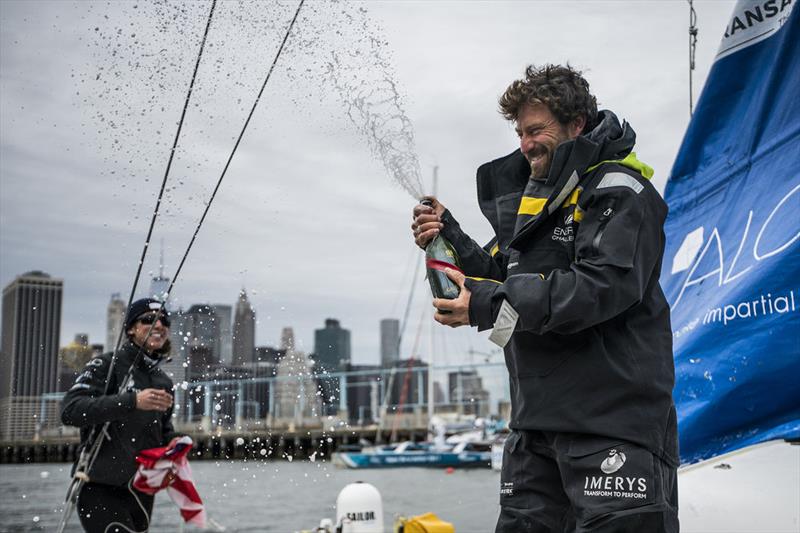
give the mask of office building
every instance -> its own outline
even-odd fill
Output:
[[[374,365],[351,365],[347,368],[350,373],[346,378],[346,398],[348,421],[359,426],[374,424],[380,415],[379,410],[382,399],[380,394],[381,372],[381,367]]]
[[[343,369],[350,363],[351,355],[351,338],[350,331],[341,327],[339,321],[335,319],[330,318],[325,320],[325,328],[315,330],[314,354],[318,371],[323,370],[330,372],[339,371]]]
[[[161,248],[159,268],[159,274],[151,279],[151,282],[148,297],[161,301],[166,301],[165,307],[168,311],[171,309],[170,300],[167,298],[171,279],[164,274],[164,250],[163,239],[161,243]]]
[[[277,366],[280,360],[286,353],[286,349],[279,349],[269,346],[261,346],[255,348],[255,363]]]
[[[393,370],[388,377],[386,386],[389,390],[386,405],[396,409],[396,412],[409,412],[416,408],[427,406],[428,364],[418,359],[404,359],[396,362],[393,366]]]
[[[232,306],[224,304],[215,304],[211,306],[216,316],[219,327],[219,334],[218,345],[216,349],[220,359],[226,364],[233,364],[233,342],[232,319]]]
[[[58,352],[62,307],[63,281],[40,271],[32,271],[19,276],[3,289],[0,365],[0,438],[18,438],[34,431],[34,427],[20,416],[21,410],[16,409],[16,404],[36,396],[56,391],[58,386]]]
[[[66,392],[74,383],[76,378],[84,369],[89,360],[96,355],[95,348],[89,344],[88,334],[79,333],[75,335],[74,341],[59,350],[59,363],[58,392]]]
[[[382,319],[380,322],[380,347],[381,365],[384,367],[391,367],[395,362],[399,360],[400,338],[400,322],[396,319]]]
[[[317,424],[320,416],[319,399],[317,394],[318,386],[312,370],[313,364],[304,353],[290,349],[278,364],[276,375],[279,379],[275,383],[275,399],[273,424],[280,426],[297,427]]]
[[[281,338],[280,349],[286,352],[295,348],[295,342],[293,328],[291,327],[284,327],[281,332]]]
[[[317,379],[322,399],[323,415],[338,415],[342,406],[340,401],[342,393],[340,389],[341,384],[339,379],[335,377],[330,378],[325,377],[325,373],[344,371],[350,362],[350,334],[349,330],[341,328],[339,321],[331,318],[325,320],[325,328],[315,330],[314,357],[315,364],[314,369]]]
[[[215,351],[219,343],[219,323],[211,305],[197,304],[191,306],[186,312],[180,313],[181,328],[182,334],[181,343],[186,360],[187,375],[189,379],[203,379],[215,365],[220,364],[219,354]]]
[[[107,309],[106,342],[105,347],[105,351],[110,352],[115,349],[117,341],[124,323],[126,311],[126,302],[121,299],[120,293],[112,293]],[[124,337],[121,342],[124,343]]]
[[[234,321],[233,326],[233,339],[232,344],[233,349],[232,364],[235,366],[240,366],[252,362],[255,354],[255,313],[247,297],[245,289],[242,289],[235,307]]]
[[[479,416],[489,416],[490,406],[489,392],[483,388],[482,379],[476,370],[463,370],[448,373],[448,382],[449,402],[458,413],[465,414],[473,414]]]

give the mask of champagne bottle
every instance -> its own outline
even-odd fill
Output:
[[[449,241],[439,233],[425,248],[425,256],[427,276],[434,298],[456,299],[461,289],[443,272],[446,267],[461,271],[460,259],[455,249]],[[427,199],[420,202],[424,205],[431,206],[431,202]]]

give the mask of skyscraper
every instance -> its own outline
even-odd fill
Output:
[[[187,317],[181,308],[170,312],[170,319],[171,323],[170,332],[172,348],[168,359],[161,364],[161,369],[172,379],[174,383],[178,384],[187,379],[187,374],[190,349],[189,342],[191,330],[193,323],[192,317]]]
[[[233,326],[233,353],[232,362],[233,366],[240,366],[253,361],[255,349],[255,313],[247,297],[244,287],[240,293],[235,309],[235,316]]]
[[[167,298],[167,294],[171,279],[164,274],[164,249],[163,240],[162,238],[159,269],[159,274],[151,279],[151,282],[148,297],[161,301],[163,301]],[[168,300],[164,307],[168,310],[170,309],[170,303]]]
[[[294,332],[292,327],[284,327],[281,333],[281,337],[280,350],[287,351],[295,348]]]
[[[400,323],[398,319],[382,319],[380,322],[380,344],[381,366],[386,367],[391,367],[399,358],[400,337],[399,330]]]
[[[115,349],[117,340],[123,325],[126,312],[126,304],[121,298],[120,293],[113,293],[107,308],[106,346],[105,344],[105,351],[111,351]]]
[[[339,321],[335,319],[330,318],[325,320],[325,328],[315,330],[315,339],[314,348],[315,360],[320,367],[330,372],[343,370],[350,361],[351,357],[350,331],[341,327]]]
[[[88,334],[83,333],[79,333],[75,335],[74,341],[59,350],[59,375],[58,379],[59,385],[59,392],[66,392],[73,384],[78,375],[85,370],[85,364],[96,354],[89,343]]]
[[[233,337],[232,324],[232,306],[223,304],[215,304],[211,306],[216,316],[218,323],[219,335],[217,351],[219,358],[223,363],[228,364],[232,363],[233,346],[232,341]]]
[[[315,342],[314,346],[315,358],[315,370],[323,402],[323,414],[329,415],[337,414],[341,407],[340,400],[343,391],[339,390],[341,384],[337,378],[328,378],[324,377],[325,372],[336,372],[345,370],[350,362],[350,331],[342,328],[338,320],[329,318],[325,320],[325,328],[315,330]]]
[[[220,361],[219,353],[215,351],[219,343],[219,324],[211,305],[199,304],[190,307],[186,312],[181,314],[183,336],[183,346],[187,359],[189,377],[193,379],[204,379]]]
[[[62,306],[63,281],[40,271],[32,271],[19,276],[4,288],[2,306],[2,335],[0,359],[0,400],[2,404],[0,437],[15,437],[20,422],[14,402],[57,390],[58,370],[58,351]]]
[[[474,414],[480,416],[488,416],[490,410],[489,393],[483,387],[482,379],[477,370],[461,370],[448,373],[448,381],[449,403],[455,405],[458,413]]]

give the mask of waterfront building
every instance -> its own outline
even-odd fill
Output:
[[[62,307],[63,281],[40,271],[32,271],[19,276],[6,286],[3,291],[0,363],[0,439],[8,439],[30,437],[35,433],[35,422],[27,418],[21,406],[29,404],[28,399],[56,391],[58,386],[58,344],[60,333]]]
[[[211,307],[215,313],[218,324],[219,337],[215,352],[219,354],[219,359],[226,364],[233,364],[233,341],[232,318],[232,306],[225,304],[213,304]]]
[[[281,334],[281,338],[280,349],[285,352],[291,349],[295,349],[295,342],[293,328],[291,327],[283,327]]]
[[[274,415],[268,424],[280,427],[287,427],[291,430],[297,427],[306,427],[320,425],[320,407],[317,392],[317,384],[313,371],[313,363],[304,353],[290,348],[277,366],[277,378],[275,386],[275,402]]]
[[[95,348],[89,344],[88,334],[79,333],[75,335],[74,340],[66,346],[59,349],[59,365],[58,388],[58,392],[66,392],[74,383],[78,375],[84,370],[85,366],[91,358],[95,356]]]
[[[314,354],[318,370],[323,369],[330,372],[339,371],[347,367],[350,362],[351,356],[351,338],[350,331],[341,327],[339,321],[332,318],[326,319],[324,328],[315,330]]]
[[[286,353],[286,349],[279,349],[269,346],[260,346],[255,348],[255,359],[254,363],[259,364],[270,364],[276,367],[280,360]]]
[[[181,383],[187,379],[188,355],[189,347],[188,343],[189,339],[189,326],[193,323],[191,318],[186,316],[181,308],[170,313],[171,328],[170,326],[171,351],[166,360],[161,363],[161,368],[176,385]]]
[[[392,370],[387,379],[388,397],[385,402],[390,409],[394,408],[398,412],[410,412],[419,407],[426,409],[428,396],[427,391],[428,369],[429,365],[424,361],[414,358],[398,360],[393,366]]]
[[[400,338],[400,321],[397,319],[388,318],[380,320],[380,347],[381,365],[385,368],[391,367],[395,362],[399,360]]]
[[[240,366],[252,362],[255,354],[255,322],[256,318],[255,313],[248,299],[245,289],[243,288],[240,293],[235,308],[235,313],[233,327],[233,347],[232,364],[235,366]]]
[[[212,367],[221,363],[219,355],[216,351],[219,338],[219,323],[212,307],[206,304],[197,304],[191,306],[186,312],[180,313],[180,330],[182,334],[180,338],[182,350],[179,354],[185,354],[185,359],[186,367],[186,375],[189,380],[204,379]]]
[[[315,370],[323,402],[323,410],[325,415],[337,415],[341,409],[340,400],[342,392],[340,388],[340,381],[336,378],[328,378],[324,375],[331,372],[340,372],[347,368],[350,362],[350,331],[341,327],[338,320],[330,318],[325,320],[325,328],[315,330],[314,354]]]
[[[374,424],[379,417],[380,393],[381,367],[377,365],[350,365],[347,371],[356,373],[346,377],[346,398],[348,422],[361,426]]]
[[[490,412],[490,407],[489,392],[483,388],[482,379],[477,370],[462,370],[448,373],[448,382],[449,402],[456,412],[463,414],[472,414],[483,417],[488,416]]]
[[[165,276],[164,275],[162,270],[158,275],[152,278],[149,290],[147,297],[163,302],[167,294],[170,283],[170,278]],[[169,300],[164,306],[167,311],[170,311]]]
[[[106,342],[105,347],[105,351],[109,352],[115,349],[118,337],[123,326],[126,312],[126,303],[122,299],[120,293],[112,293],[107,309]]]
[[[148,297],[164,302],[166,300],[165,307],[168,312],[171,308],[171,301],[167,299],[170,283],[171,279],[164,274],[164,250],[163,239],[161,243],[161,248],[159,268],[159,274],[151,279]]]

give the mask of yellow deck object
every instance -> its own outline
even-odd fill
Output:
[[[453,525],[440,519],[433,513],[426,513],[424,514],[407,518],[400,517],[395,523],[394,528],[394,533],[455,533],[455,529]]]

